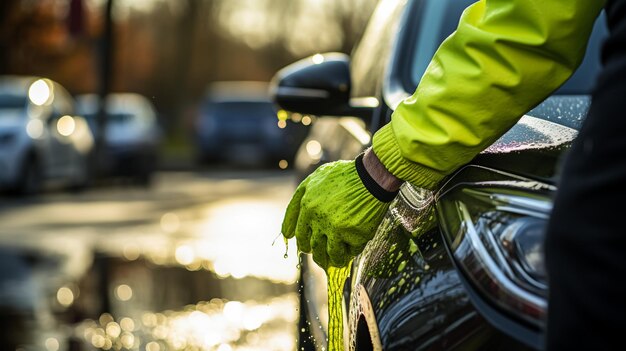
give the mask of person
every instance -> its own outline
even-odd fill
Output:
[[[359,253],[370,239],[401,184],[406,181],[418,187],[433,189],[448,175],[469,161],[513,126],[521,116],[547,97],[571,76],[582,60],[593,24],[602,9],[606,8],[610,36],[603,50],[603,68],[594,91],[588,117],[566,160],[548,228],[546,245],[550,295],[549,300],[547,346],[549,350],[606,349],[621,344],[621,332],[626,330],[626,240],[620,213],[620,202],[626,199],[626,81],[626,0],[589,1],[523,0],[480,0],[466,9],[455,32],[443,42],[433,57],[414,94],[402,102],[393,113],[391,122],[375,133],[371,147],[353,161],[339,161],[321,166],[299,185],[285,212],[281,233],[287,238],[296,237],[299,250],[312,253],[314,260],[322,267],[346,265],[353,256]]]

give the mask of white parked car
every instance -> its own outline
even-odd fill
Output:
[[[105,172],[110,176],[126,176],[131,177],[143,184],[148,184],[157,164],[158,154],[162,136],[162,131],[158,124],[156,111],[152,103],[142,95],[133,93],[113,93],[108,95],[106,103],[106,113],[107,117],[105,133],[103,167]],[[97,115],[99,110],[99,96],[94,94],[76,95],[79,111],[86,119],[94,135],[98,135]]]
[[[73,187],[82,187],[89,181],[89,156],[95,142],[85,120],[75,114],[75,102],[71,96],[60,84],[45,78],[13,76],[0,76],[0,188],[26,194],[37,193],[45,183],[54,182]]]

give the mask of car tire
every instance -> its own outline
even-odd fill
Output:
[[[355,351],[373,351],[374,349],[371,336],[368,328],[367,323],[364,317],[360,317],[357,324],[356,336],[356,340]]]
[[[17,184],[16,188],[16,192],[20,195],[34,195],[40,192],[43,183],[42,170],[39,159],[35,155],[31,155],[27,157],[22,166],[20,173],[20,177]]]

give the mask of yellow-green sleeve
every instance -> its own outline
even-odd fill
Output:
[[[425,188],[434,188],[441,179],[470,160],[513,126],[521,116],[548,96],[571,76],[582,60],[595,19],[604,5],[604,0],[482,0],[468,7],[461,17],[458,28],[438,49],[413,95],[402,102],[393,113],[391,122],[376,133],[373,139],[374,152],[391,173],[404,180]]]

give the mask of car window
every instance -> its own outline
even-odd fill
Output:
[[[366,30],[360,42],[356,47],[352,55],[351,66],[352,81],[353,85],[351,91],[352,97],[365,97],[376,96],[377,88],[383,78],[386,63],[386,59],[389,55],[393,42],[392,38],[397,31],[403,9],[406,6],[407,0],[385,0],[380,2],[373,14]]]
[[[207,113],[208,112],[211,116],[229,118],[248,118],[274,116],[275,112],[272,104],[268,102],[220,102],[222,103],[209,104]]]
[[[134,118],[135,120],[135,115],[128,113],[115,113],[111,114],[107,114],[107,117],[109,121],[111,121],[121,123],[126,123],[131,122]]]
[[[416,42],[414,49],[410,75],[412,80],[412,86],[415,88],[438,47],[456,28],[460,17],[465,8],[475,2],[475,0],[437,0],[435,1],[426,1],[422,10],[419,25],[417,26],[418,34],[415,38]]]
[[[601,47],[608,34],[608,28],[606,22],[606,17],[604,11],[595,23],[593,31],[589,40],[585,57],[581,65],[570,79],[556,91],[556,95],[571,95],[590,94],[595,83],[595,79],[601,67]]]
[[[27,115],[23,112],[25,109],[27,104],[27,100],[25,96],[21,96],[10,94],[0,94],[0,121],[14,121],[18,120],[22,118]]]
[[[107,116],[107,121],[109,121],[119,123],[126,123],[131,121],[136,117],[132,114],[128,113],[107,113],[106,118]],[[92,114],[85,114],[84,117],[89,121],[94,121],[95,123],[97,116],[98,115],[94,113]]]
[[[410,68],[411,86],[414,91],[439,45],[456,29],[460,17],[464,9],[475,1],[471,0],[438,0],[426,2],[422,21],[416,28],[418,34],[415,38],[416,42],[414,46]],[[597,73],[600,67],[600,46],[607,34],[606,19],[603,13],[596,23],[590,39],[586,55],[582,64],[573,76],[558,90],[556,94],[577,95],[590,93]]]
[[[22,109],[26,107],[27,101],[25,96],[12,95],[6,94],[0,94],[0,109]]]

